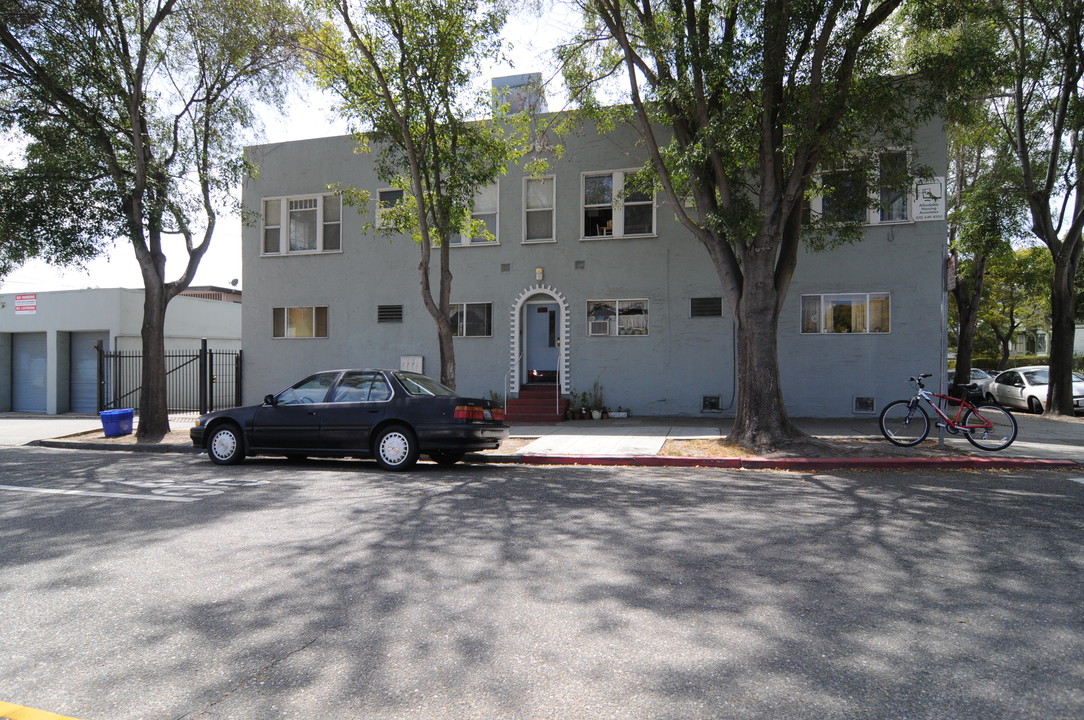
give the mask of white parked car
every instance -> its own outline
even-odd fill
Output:
[[[986,387],[986,399],[1008,407],[1023,409],[1035,413],[1040,413],[1045,410],[1049,383],[1049,366],[1027,366],[1002,371]],[[1073,389],[1074,405],[1077,411],[1084,411],[1084,376],[1073,372]]]

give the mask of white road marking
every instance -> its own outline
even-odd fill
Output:
[[[1070,478],[1071,481],[1084,485],[1084,478]]]
[[[156,495],[146,495],[130,493],[113,493],[93,491],[75,490],[18,486],[0,485],[0,490],[5,490],[36,493],[118,498],[142,500],[153,500],[171,502],[193,502],[201,499],[197,497],[183,497]]]

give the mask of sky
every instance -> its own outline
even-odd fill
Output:
[[[60,268],[36,261],[27,264],[0,280],[0,294],[19,294],[92,288],[142,288],[142,278],[131,245],[120,239],[102,256],[88,263],[84,269]],[[511,46],[508,62],[493,65],[484,73],[488,78],[541,71],[544,81],[559,82],[551,50],[573,31],[570,12],[555,8],[543,17],[534,17],[524,12],[512,17],[504,34]],[[254,143],[291,141],[346,134],[346,122],[334,115],[332,97],[316,91],[311,91],[291,104],[292,110],[285,116],[277,111],[266,113],[262,118],[264,133]],[[241,222],[238,215],[220,217],[209,251],[202,260],[192,286],[241,287]],[[182,272],[186,254],[179,239],[175,247],[167,247],[167,278],[172,281]],[[551,110],[560,107],[561,87],[555,86],[549,92],[548,102]]]

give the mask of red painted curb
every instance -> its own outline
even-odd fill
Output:
[[[1052,468],[1078,467],[1080,463],[1070,460],[1019,458],[953,457],[933,458],[928,457],[848,458],[707,458],[656,456],[581,456],[521,455],[518,461],[524,464],[543,465],[578,465],[664,467],[703,467],[741,469],[808,470],[847,469],[905,469],[909,468],[974,469]]]

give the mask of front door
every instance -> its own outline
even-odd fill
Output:
[[[524,355],[527,382],[557,383],[558,374],[560,335],[560,309],[558,303],[542,303],[525,305],[525,337],[526,349]]]

